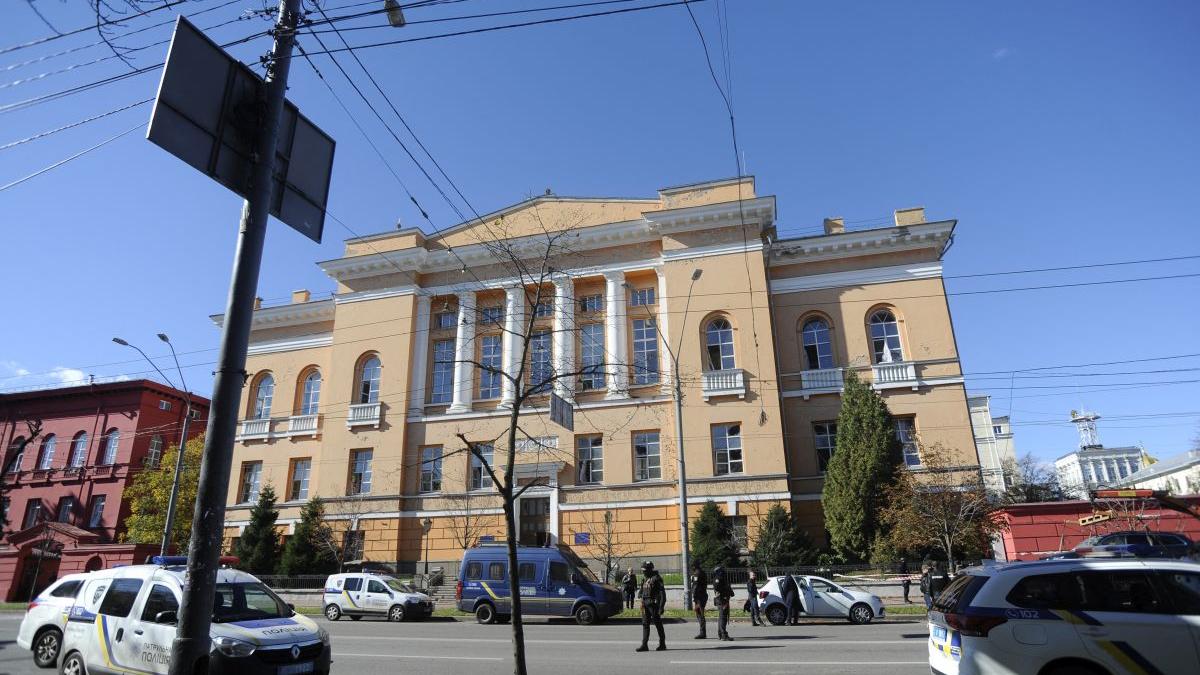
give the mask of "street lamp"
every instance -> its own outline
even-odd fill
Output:
[[[424,535],[425,543],[424,570],[425,581],[428,585],[429,575],[429,558],[430,540],[429,533],[432,529],[433,523],[432,519],[428,517],[421,521],[422,530]]]
[[[168,345],[172,354],[185,396],[185,407],[174,473],[160,548],[160,555],[167,555],[170,544],[171,534],[175,517],[181,476],[184,462],[184,455],[192,409],[191,405],[192,399],[172,344],[165,333],[158,333],[157,337]],[[114,337],[112,342],[135,349],[160,375],[169,384],[174,387],[173,383],[140,348],[118,337]]]
[[[681,321],[676,350],[672,349],[667,339],[656,325],[656,330],[672,362],[672,395],[675,413],[675,428],[677,444],[678,502],[681,548],[681,572],[684,579],[684,607],[691,607],[691,593],[687,582],[689,567],[689,526],[687,508],[686,468],[682,414],[682,389],[680,381],[678,352],[682,345],[682,338],[685,331],[687,315],[695,283],[701,276],[703,272],[702,268],[695,268],[692,273]],[[626,282],[625,287],[631,290],[631,285]],[[649,307],[645,309],[649,315]]]

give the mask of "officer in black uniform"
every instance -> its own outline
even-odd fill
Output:
[[[705,612],[708,600],[708,578],[698,561],[693,561],[693,572],[689,580],[689,589],[692,597],[693,607],[699,626],[699,632],[694,639],[706,639],[706,623]]]
[[[718,612],[718,639],[724,641],[733,641],[727,631],[730,614],[730,605],[733,592],[722,566],[716,566],[713,571],[713,582],[714,602]]]
[[[648,652],[648,644],[651,622],[655,625],[659,640],[656,651],[666,650],[664,628],[662,622],[662,613],[665,607],[666,599],[665,587],[661,577],[656,571],[652,562],[647,561],[642,564],[643,574],[643,582],[640,590],[642,617],[642,641],[636,652]]]

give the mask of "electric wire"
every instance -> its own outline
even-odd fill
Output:
[[[98,149],[136,130],[144,127],[145,122],[139,122],[138,124],[107,139],[25,176],[0,187],[0,192],[6,191],[36,177],[62,166],[74,160]]]
[[[0,151],[44,138],[63,131],[67,130],[128,110],[141,106],[153,101],[153,98],[148,98],[132,103],[65,125],[35,134],[0,146]]]

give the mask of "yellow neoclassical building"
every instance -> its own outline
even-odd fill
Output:
[[[500,464],[515,386],[495,372],[514,372],[524,350],[533,388],[553,373],[574,373],[549,385],[573,406],[573,432],[549,420],[547,391],[523,407],[514,474],[526,486],[516,513],[521,542],[571,544],[583,558],[599,558],[603,547],[677,568],[679,541],[676,459],[681,440],[685,451],[690,513],[711,499],[751,538],[770,505],[786,504],[817,541],[825,541],[820,502],[823,469],[834,448],[842,378],[849,369],[872,382],[888,401],[911,468],[921,466],[915,438],[949,447],[963,466],[978,465],[953,327],[942,280],[942,256],[951,241],[956,221],[926,222],[922,208],[896,211],[893,226],[847,232],[840,219],[826,219],[823,234],[779,240],[774,196],[757,196],[750,177],[662,189],[649,199],[537,197],[430,236],[411,228],[347,240],[344,256],[318,264],[337,284],[329,299],[312,300],[308,291],[296,291],[290,304],[256,309],[229,500],[226,537],[236,538],[262,485],[272,484],[281,501],[281,526],[290,529],[306,499],[320,495],[348,557],[407,566],[426,560],[453,568],[465,544],[502,535],[500,502],[486,473],[461,442],[488,444]],[[672,378],[682,385],[682,440],[676,432]],[[522,325],[534,326],[529,341],[513,337]]]

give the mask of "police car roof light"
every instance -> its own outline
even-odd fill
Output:
[[[150,557],[149,563],[155,565],[164,566],[187,565],[187,556],[167,556],[159,555]]]
[[[1087,547],[1079,547],[1073,550],[1082,557],[1135,557],[1137,549],[1135,545],[1127,544],[1115,544],[1111,545],[1102,545]]]
[[[240,559],[236,556],[222,556],[217,560],[221,566],[229,567],[234,566],[240,564]]]

